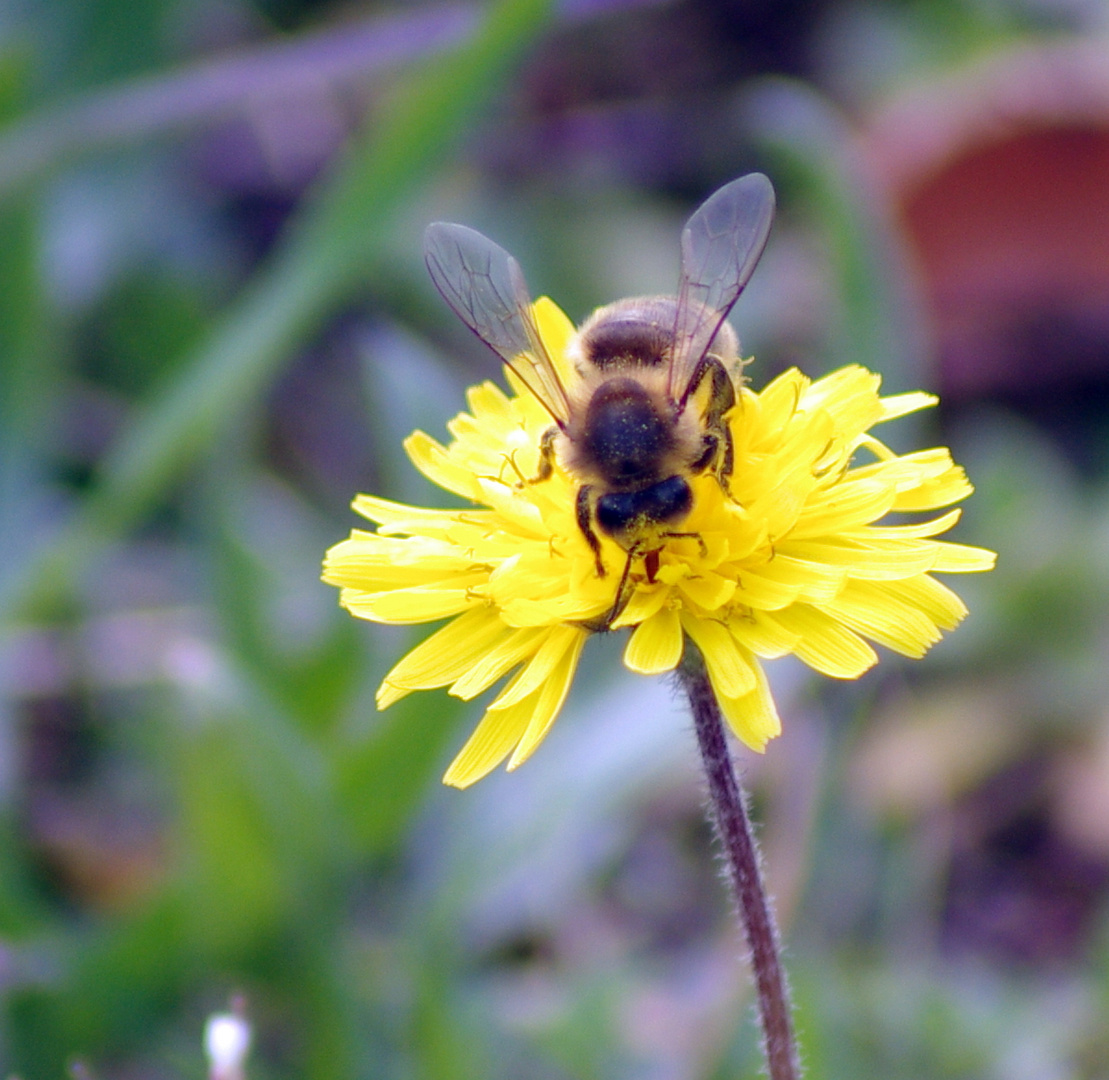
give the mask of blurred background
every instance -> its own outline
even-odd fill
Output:
[[[421,632],[355,623],[318,579],[322,552],[358,524],[347,505],[357,491],[445,504],[404,460],[399,440],[417,425],[440,438],[467,385],[496,368],[433,291],[421,262],[421,229],[431,219],[461,220],[498,239],[575,320],[618,296],[674,289],[679,228],[694,206],[724,181],[758,167],[774,179],[780,210],[766,255],[734,314],[756,389],[789,364],[816,376],[849,361],[882,371],[887,391],[937,390],[943,406],[886,432],[898,448],[949,443],[979,488],[952,538],[1001,552],[994,574],[952,581],[973,614],[922,663],[890,657],[856,684],[814,679],[789,660],[770,665],[787,731],[762,758],[740,752],[783,928],[805,1060],[821,1080],[1095,1080],[1109,1076],[1109,10],[1098,0],[515,0],[384,4],[343,0],[2,0],[0,33],[0,1071],[26,1079],[203,1077],[203,1017],[241,993],[255,1030],[249,1076],[421,1080],[722,1080],[761,1074],[748,979],[703,813],[693,736],[670,685],[621,673],[619,640],[592,641],[568,708],[534,760],[460,794],[438,780],[481,712],[435,691],[376,713],[373,688]]]

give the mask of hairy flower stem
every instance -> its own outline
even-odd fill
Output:
[[[702,655],[688,637],[678,674],[690,704],[709,787],[713,820],[718,836],[726,854],[756,981],[769,1075],[772,1080],[798,1080],[800,1070],[792,1027],[791,1007],[780,958],[777,931],[761,877],[758,852],[728,748],[720,709],[706,672]]]

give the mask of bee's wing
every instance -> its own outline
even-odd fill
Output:
[[[437,222],[427,226],[424,241],[425,261],[433,281],[448,304],[477,337],[501,357],[563,428],[569,419],[569,406],[565,389],[537,331],[531,311],[531,301],[519,263],[502,248],[477,231],[461,225]]]
[[[669,396],[677,405],[684,405],[699,365],[728,314],[747,283],[764,248],[774,216],[775,198],[772,185],[764,174],[752,173],[731,182],[719,189],[692,215],[681,236],[682,260],[671,366],[669,374]]]

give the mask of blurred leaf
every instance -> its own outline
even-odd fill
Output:
[[[34,549],[27,550],[34,518],[28,512],[36,488],[44,478],[43,452],[56,420],[59,366],[56,359],[56,341],[43,297],[38,261],[36,214],[31,200],[26,200],[0,209],[0,415],[0,590],[6,582],[11,586],[18,568]]]
[[[592,973],[590,982],[575,988],[571,1007],[560,1021],[550,1026],[543,1034],[541,1045],[546,1054],[576,1080],[602,1080],[620,1072],[616,1048],[618,1040],[620,992],[627,988],[620,986],[614,970],[608,969]]]
[[[69,44],[67,61],[59,75],[61,84],[77,87],[124,77],[152,66],[161,59],[166,38],[164,24],[172,9],[166,0],[145,0],[138,4],[125,0],[86,0],[79,4],[66,6]]]
[[[458,960],[450,943],[453,934],[413,965],[417,978],[410,1037],[417,1077],[421,1080],[471,1080],[475,1077],[488,1075],[489,1069],[476,1034],[476,1025],[466,1022],[470,1011],[458,997],[461,991],[457,979]],[[430,935],[420,940],[422,948],[431,945]]]
[[[341,610],[328,589],[317,581],[317,567],[324,547],[311,537],[295,536],[288,514],[266,514],[266,501],[226,459],[208,487],[217,489],[209,502],[220,516],[207,549],[212,559],[211,599],[219,615],[224,640],[255,681],[308,732],[331,732],[350,706],[364,681],[366,629]],[[291,645],[279,622],[296,617],[299,605],[287,604],[288,595],[318,588],[327,619],[310,636]],[[289,555],[300,555],[303,542],[310,543],[311,574],[290,587]],[[280,535],[265,545],[259,537],[283,526]],[[241,520],[255,512],[260,519],[256,523]],[[255,474],[255,489],[264,482]]]
[[[365,1018],[359,1012],[360,1002],[352,991],[354,979],[345,955],[345,942],[334,937],[331,920],[313,926],[315,932],[304,955],[281,956],[281,977],[291,999],[303,1004],[304,1043],[298,1064],[297,1074],[319,1080],[350,1080],[352,1076],[366,1075],[366,1063],[373,1060],[365,1051],[362,1034]],[[372,1070],[368,1075],[380,1075]]]
[[[795,190],[826,242],[836,304],[825,363],[829,369],[853,362],[882,373],[887,393],[915,389],[927,368],[923,316],[907,270],[908,264],[888,208],[852,154],[853,137],[847,118],[838,112],[832,103],[801,82],[778,79],[763,81],[745,97],[743,113],[756,140],[763,145],[778,167],[774,175]],[[899,427],[902,437],[908,436],[904,420]]]
[[[403,837],[412,815],[449,761],[449,748],[457,737],[458,720],[464,712],[472,713],[474,704],[461,702],[443,693],[418,693],[405,698],[377,716],[368,735],[355,745],[345,742],[335,747],[336,790],[358,843],[367,856],[389,854]]]
[[[290,225],[285,241],[165,392],[139,412],[102,464],[98,485],[75,518],[40,558],[20,570],[17,587],[4,604],[24,615],[56,600],[72,583],[74,575],[96,553],[143,517],[160,495],[265,386],[288,356],[364,283],[396,211],[426,179],[458,131],[492,95],[511,64],[544,23],[550,0],[501,0],[490,8],[485,24],[466,47],[412,74],[371,136],[350,146],[344,159]]]
[[[9,41],[0,47],[0,127],[11,123],[21,112],[24,107],[33,71],[33,56],[27,47],[21,43]]]
[[[205,55],[183,66],[123,80],[41,107],[0,130],[0,200],[79,155],[119,145],[172,135],[252,112],[257,102],[280,98],[294,101],[315,95],[322,86],[341,95],[348,86],[362,87],[373,77],[457,45],[468,37],[482,14],[475,0],[456,0],[452,3],[413,5],[413,10],[372,11],[365,18],[340,18],[306,32],[235,46],[218,55]],[[79,36],[70,29],[82,25],[80,19],[56,18],[55,7],[40,5],[46,18],[37,44],[48,54],[69,29],[60,51]],[[22,61],[27,70],[38,57],[31,53],[28,33],[0,59],[0,82],[9,79],[8,56]],[[211,40],[218,41],[231,28],[217,20]],[[63,78],[48,82],[52,93],[62,89]],[[170,18],[167,38],[179,29]],[[54,67],[69,67],[65,56]]]
[[[258,937],[271,935],[287,913],[292,883],[284,879],[291,868],[282,864],[283,840],[264,803],[258,798],[230,725],[210,725],[186,741],[178,760],[180,816],[177,823],[186,855],[184,867],[189,885],[190,905],[196,920],[196,940],[210,954],[230,953],[256,945]],[[294,793],[289,800],[295,808],[299,801]]]
[[[120,283],[97,314],[94,339],[86,344],[86,374],[100,384],[128,395],[138,395],[153,387],[172,370],[186,349],[201,337],[207,314],[203,300],[190,285],[163,273],[154,272],[144,266],[141,273]]]
[[[334,829],[335,811],[327,791],[325,764],[319,752],[270,701],[225,687],[219,694],[195,693],[189,709],[196,715],[192,725],[180,731],[175,761],[180,809],[178,825],[183,852],[194,942],[217,956],[239,957],[280,931],[292,913],[308,914],[333,887],[332,876],[345,864],[343,842]]]
[[[35,887],[32,870],[25,846],[26,839],[18,823],[10,813],[0,814],[0,937],[9,941],[20,941],[41,927],[46,920],[40,907],[41,899]]]
[[[209,486],[219,519],[210,549],[214,558],[212,594],[228,642],[260,697],[280,705],[283,713],[297,720],[298,738],[329,774],[326,783],[336,799],[335,810],[351,830],[351,840],[366,855],[388,855],[404,836],[412,816],[444,769],[460,713],[474,709],[444,695],[413,695],[376,716],[372,704],[356,696],[364,685],[370,627],[353,619],[338,607],[333,591],[316,580],[323,544],[311,547],[312,576],[296,584],[318,590],[328,616],[309,648],[293,652],[274,630],[282,594],[290,592],[288,569],[278,563],[303,545],[297,529],[305,524],[291,519],[290,513],[299,509],[279,486],[266,495],[259,474],[242,474],[225,458]],[[276,715],[262,714],[248,723],[276,725],[272,738],[282,726]],[[280,533],[280,550],[270,550],[266,534]],[[370,716],[351,715],[352,709],[362,709]]]
[[[49,1080],[66,1075],[66,1065],[76,1056],[106,1057],[139,1038],[148,1036],[176,1003],[192,966],[183,908],[175,899],[166,896],[148,906],[140,915],[92,929],[80,942],[71,942],[66,953],[72,964],[56,987],[15,990],[9,999],[5,1069],[28,1080]]]
[[[38,200],[28,193],[0,208],[0,593],[13,582],[16,570],[34,551],[32,502],[44,473],[43,452],[53,426],[59,370],[56,335],[43,292],[39,246]],[[0,119],[4,120],[17,109],[24,95],[27,75],[26,57],[8,50],[0,53]]]

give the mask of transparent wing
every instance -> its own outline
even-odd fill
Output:
[[[670,399],[683,406],[691,388],[691,382],[703,357],[707,354],[719,329],[747,283],[763,251],[774,217],[775,199],[772,183],[761,173],[752,173],[733,181],[718,190],[692,215],[681,236],[682,259],[669,386]]]
[[[522,380],[561,427],[569,420],[569,405],[564,387],[538,333],[531,312],[531,301],[519,264],[505,250],[478,232],[465,226],[440,222],[429,225],[424,238],[425,261],[434,283],[448,304],[477,337],[495,352]]]

